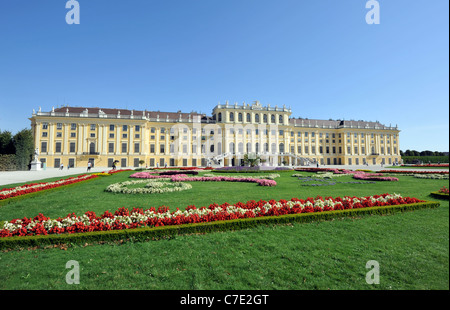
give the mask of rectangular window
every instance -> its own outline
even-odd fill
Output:
[[[75,159],[73,158],[69,158],[68,165],[70,168],[74,168],[75,166]]]
[[[121,158],[121,167],[127,167],[127,159],[125,158]]]
[[[155,153],[155,144],[151,144],[150,147],[150,153]]]
[[[57,132],[56,135],[57,138],[61,138],[62,136],[62,132]]]
[[[114,133],[110,133],[109,136],[109,138],[114,138],[115,134],[114,136]]]
[[[61,130],[62,128],[62,123],[57,123],[57,127],[56,125],[57,129],[57,130]]]
[[[70,135],[71,138],[75,138],[76,136],[76,132],[71,132]]]
[[[42,137],[47,137],[48,135],[48,133],[46,132],[42,132]]]
[[[114,143],[109,143],[108,146],[108,152],[110,153],[114,153]]]
[[[69,148],[69,152],[74,153],[75,151],[75,142],[70,142]]]
[[[76,130],[77,126],[77,124],[75,123],[71,123],[71,130]]]
[[[155,159],[154,158],[150,158],[150,166],[153,167],[155,166]]]
[[[140,125],[135,125],[135,131],[138,132],[140,131]]]
[[[115,125],[111,124],[109,127],[109,129],[110,131],[114,131],[115,129]]]
[[[56,142],[55,145],[55,151],[56,153],[60,153],[61,151],[61,142]]]
[[[126,153],[127,151],[127,143],[122,143],[122,150],[121,148],[122,153]]]
[[[45,129],[43,130],[48,129],[48,123],[47,122],[43,122],[42,125],[42,129]]]
[[[139,153],[140,151],[140,143],[135,143],[134,146],[134,151],[135,153]]]
[[[122,131],[127,131],[128,130],[128,126],[127,125],[123,125],[122,127]]]
[[[160,153],[165,153],[165,145],[164,144],[160,144]]]
[[[90,130],[95,130],[96,129],[96,125],[94,124],[90,124]]]
[[[41,141],[41,148],[40,152],[45,153],[47,152],[47,142],[43,141],[42,143]]]

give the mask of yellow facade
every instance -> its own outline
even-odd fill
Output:
[[[59,167],[61,163],[66,167],[87,167],[88,161],[98,167],[111,167],[113,161],[119,161],[118,167],[139,167],[142,160],[144,167],[182,166],[224,166],[241,165],[244,154],[257,155],[264,161],[263,165],[341,165],[374,165],[399,163],[401,161],[399,145],[399,130],[395,127],[385,126],[377,122],[330,120],[316,120],[291,118],[291,108],[263,106],[258,102],[251,104],[227,104],[214,106],[211,116],[194,113],[147,111],[139,111],[116,109],[65,107],[54,109],[50,112],[34,112],[30,118],[35,140],[35,147],[39,149],[39,160],[48,167]]]

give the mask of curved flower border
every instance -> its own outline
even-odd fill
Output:
[[[226,203],[219,205],[215,203],[205,207],[198,208],[189,205],[184,211],[178,209],[172,213],[167,206],[161,206],[157,210],[153,207],[145,210],[138,208],[129,209],[120,207],[114,214],[106,210],[103,215],[97,216],[94,212],[90,211],[80,216],[69,214],[65,218],[52,219],[41,214],[33,218],[15,219],[4,224],[0,231],[0,237],[25,236],[100,231],[128,229],[142,227],[152,227],[229,220],[247,218],[316,212],[398,205],[425,202],[416,198],[402,196],[394,193],[361,197],[320,197],[303,199],[293,198],[289,201],[285,200],[256,201],[252,200],[245,203],[239,202],[233,205]]]
[[[107,187],[106,190],[107,191],[115,193],[136,194],[148,194],[163,193],[181,191],[191,189],[192,187],[190,184],[181,182],[163,182],[144,180],[136,180],[134,181],[126,181],[112,184]],[[143,182],[146,186],[143,188],[127,188],[128,185],[138,184]],[[159,178],[165,180],[171,180],[167,178]]]
[[[91,174],[87,175],[82,175],[75,177],[71,177],[52,182],[32,183],[27,184],[19,186],[12,188],[7,188],[0,190],[0,200],[2,200],[10,198],[28,194],[45,190],[49,189],[63,186],[80,182],[99,177]]]

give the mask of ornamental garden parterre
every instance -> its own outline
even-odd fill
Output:
[[[64,217],[50,218],[41,213],[34,217],[26,217],[0,222],[0,236],[4,240],[10,238],[112,231],[171,226],[232,221],[245,219],[266,218],[314,213],[319,215],[346,210],[386,209],[401,206],[426,205],[427,201],[394,193],[377,194],[368,196],[317,197],[315,198],[298,196],[296,191],[296,197],[278,200],[251,200],[244,203],[226,203],[197,207],[187,204],[184,210],[177,209],[172,211],[166,206],[143,208],[132,208],[122,207],[113,212],[106,211],[100,216],[91,211],[78,216],[72,213]],[[174,192],[194,190],[196,182],[219,182],[226,187],[228,182],[238,182],[253,183],[257,186],[277,188],[277,180],[282,172],[253,173],[223,175],[223,171],[217,173],[213,170],[204,171],[196,168],[180,170],[153,169],[135,172],[129,175],[128,180],[112,183],[103,190],[113,195],[169,195]],[[299,178],[299,189],[302,182],[315,181],[327,181],[329,186],[337,183],[366,184],[374,184],[378,182],[399,182],[398,178],[385,175],[398,172],[373,173],[369,171],[359,171],[313,168],[301,168],[287,172],[290,176]],[[33,183],[0,190],[0,201],[7,202],[18,197],[26,198],[30,194],[55,189],[60,189],[66,186],[109,176],[125,170],[113,170],[100,173],[87,174],[51,182]],[[342,176],[351,176],[358,181],[343,182],[336,181]],[[415,170],[409,173],[415,175]],[[445,188],[440,190],[445,193]]]

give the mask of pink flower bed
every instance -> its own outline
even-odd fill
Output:
[[[382,170],[379,172],[384,173],[395,173],[414,174],[449,174],[449,171],[434,171],[434,169],[431,173],[430,170],[425,170],[427,171],[421,170]]]
[[[353,174],[353,178],[356,179],[364,180],[381,181],[397,181],[400,179],[393,177],[387,177],[380,173],[369,173],[361,172],[357,171],[357,173]]]
[[[169,178],[173,182],[186,182],[184,181],[193,182],[197,181],[202,182],[209,182],[207,181],[216,182],[224,182],[222,181],[231,182],[249,182],[256,183],[261,186],[275,186],[278,184],[273,180],[264,179],[260,179],[249,177],[230,177],[226,176],[204,177],[191,177],[187,175],[182,173],[174,175],[155,175],[148,172],[139,172],[134,174],[130,175],[131,178],[150,179]]]

